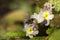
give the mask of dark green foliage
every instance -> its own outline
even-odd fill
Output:
[[[53,34],[54,29],[52,28],[48,28],[48,30],[46,30],[46,32],[49,36],[52,32]]]
[[[21,31],[9,31],[5,33],[6,36],[11,38],[15,38],[24,37],[25,36],[25,32]]]
[[[35,13],[39,13],[40,12],[40,8],[41,7],[37,6],[35,8]]]

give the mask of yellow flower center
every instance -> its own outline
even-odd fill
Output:
[[[43,14],[43,18],[48,19],[49,15],[49,12],[44,12]]]
[[[30,35],[33,31],[33,30],[30,26],[27,31]]]

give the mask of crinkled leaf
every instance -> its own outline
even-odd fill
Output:
[[[48,40],[60,40],[60,29],[56,29],[50,36]]]

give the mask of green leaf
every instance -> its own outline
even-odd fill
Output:
[[[24,37],[25,36],[25,32],[21,31],[8,31],[10,32],[7,32],[4,34],[8,37],[16,37],[14,38],[19,37]]]
[[[49,29],[45,32],[48,34],[50,34],[55,30],[53,28],[47,28]]]
[[[48,40],[60,40],[60,29],[56,29],[50,36]]]
[[[30,40],[43,40],[45,38],[43,37],[36,37],[29,39]]]
[[[35,8],[35,13],[39,13],[40,9],[39,5],[38,7],[37,5]]]
[[[49,2],[55,6],[55,11],[58,11],[56,12],[60,11],[60,0],[48,0]]]

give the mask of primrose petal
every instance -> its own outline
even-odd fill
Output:
[[[51,20],[55,17],[54,16],[52,13],[49,17],[50,21]]]

